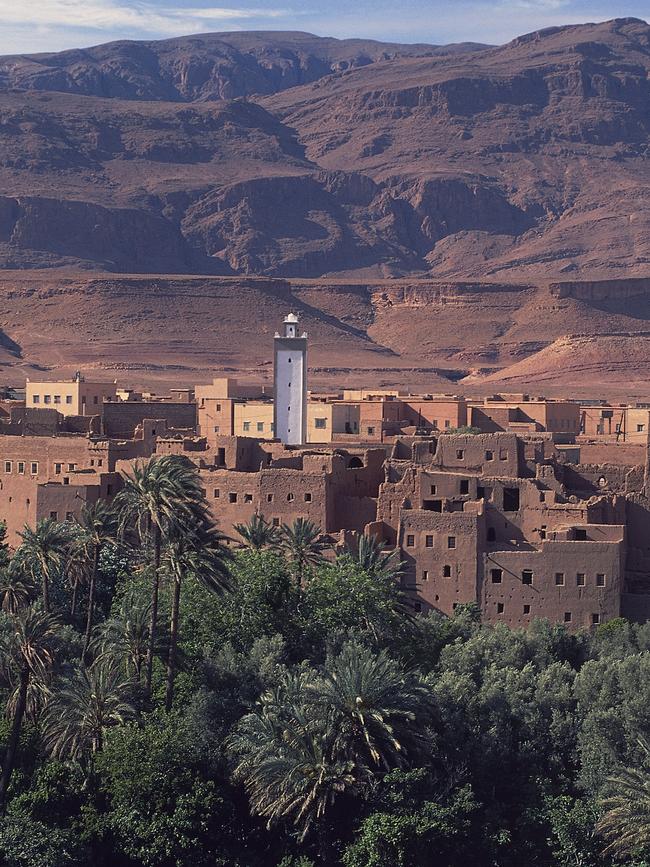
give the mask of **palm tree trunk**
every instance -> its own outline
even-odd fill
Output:
[[[152,683],[153,663],[156,639],[159,587],[159,575],[161,555],[161,544],[162,544],[160,527],[156,524],[154,526],[154,558],[151,594],[151,610],[149,643],[146,662],[146,676],[145,685],[147,694],[150,695]]]
[[[0,815],[4,815],[6,808],[6,799],[11,777],[15,764],[19,744],[21,727],[26,706],[30,675],[29,668],[23,668],[20,675],[20,681],[17,701],[5,755],[2,772],[0,776]]]
[[[167,678],[165,704],[165,708],[167,712],[171,711],[173,700],[173,694],[176,663],[176,651],[177,645],[179,613],[181,590],[181,578],[180,574],[176,574],[174,578],[174,584],[170,625],[170,640],[167,671]]]
[[[70,613],[71,619],[76,615],[77,595],[78,588],[79,582],[79,578],[76,576],[73,582],[71,602]]]
[[[90,643],[92,630],[94,603],[96,586],[96,582],[99,564],[100,550],[100,545],[96,544],[94,549],[92,570],[90,578],[87,616],[84,642],[84,646],[82,654],[82,660],[86,659]]]
[[[49,587],[49,578],[46,565],[41,564],[42,582],[42,591],[44,611],[49,614],[51,610],[50,602]]]

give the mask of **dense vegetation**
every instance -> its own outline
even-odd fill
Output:
[[[136,469],[112,506],[88,506],[77,523],[46,521],[26,531],[14,555],[0,546],[0,654],[5,717],[0,729],[0,856],[9,867],[138,866],[308,867],[315,864],[354,867],[575,865],[579,867],[642,866],[650,855],[650,669],[650,628],[616,620],[589,634],[570,635],[561,627],[537,621],[528,633],[481,625],[475,608],[465,607],[451,619],[435,614],[413,619],[399,591],[399,562],[365,539],[358,550],[327,559],[318,529],[307,521],[278,529],[258,517],[239,529],[241,548],[232,553],[211,523],[195,468],[179,458],[160,458]]]

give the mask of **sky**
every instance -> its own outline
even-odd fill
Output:
[[[436,44],[464,41],[500,44],[522,34],[548,26],[605,20],[616,17],[636,17],[650,20],[650,0],[231,0],[232,6],[217,6],[213,0],[21,0],[0,0],[0,54],[52,51],[93,45],[117,39],[158,39],[193,33],[235,30],[300,30],[339,38],[360,37],[399,42],[424,42]]]

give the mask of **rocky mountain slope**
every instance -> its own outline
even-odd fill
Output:
[[[324,39],[301,33],[229,33],[145,43],[124,42],[57,54],[0,58],[0,338],[0,378],[15,380],[17,370],[94,365],[105,370],[129,368],[137,381],[206,378],[216,369],[240,369],[247,375],[264,375],[270,355],[263,339],[290,304],[302,312],[312,337],[315,378],[325,384],[362,381],[437,390],[540,389],[551,392],[626,388],[641,397],[649,373],[643,352],[650,309],[650,185],[650,26],[634,18],[530,33],[504,46],[406,46],[358,40]]]

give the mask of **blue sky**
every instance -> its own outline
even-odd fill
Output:
[[[339,37],[364,37],[390,41],[443,43],[466,40],[501,44],[519,34],[551,25],[575,23],[627,16],[650,19],[650,0],[240,0],[230,0],[232,5],[219,6],[211,0],[49,0],[0,0],[0,54],[82,47],[116,39],[162,38],[190,33],[250,29],[283,30],[292,29]]]

